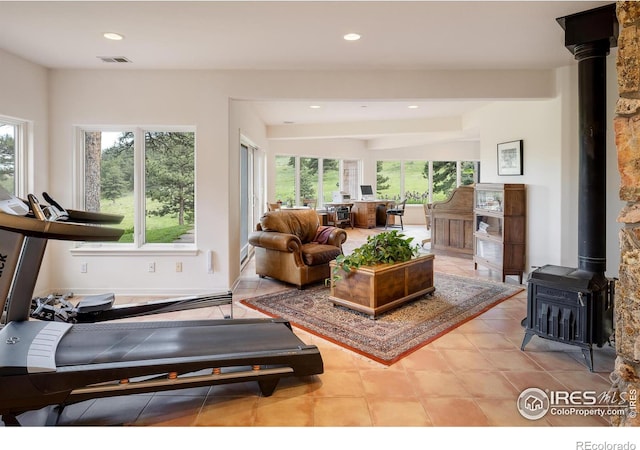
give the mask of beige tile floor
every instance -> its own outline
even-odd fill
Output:
[[[521,391],[529,387],[553,390],[578,390],[607,391],[610,386],[609,375],[613,368],[615,353],[612,347],[594,348],[594,373],[588,372],[580,348],[546,341],[534,336],[524,352],[519,349],[524,335],[520,322],[526,315],[526,290],[454,330],[389,367],[379,364],[298,329],[293,330],[305,343],[317,345],[321,352],[325,369],[323,375],[282,379],[271,397],[262,397],[255,382],[89,401],[65,408],[60,424],[65,425],[200,426],[219,427],[395,427],[520,427],[539,426],[606,427],[609,421],[601,417],[550,416],[534,421],[521,417],[516,408],[516,401]],[[283,289],[282,283],[257,277],[251,262],[244,270],[234,293],[234,318],[261,316],[238,303],[241,299]],[[499,280],[499,276],[484,268],[475,269],[471,259],[436,255],[435,270],[470,277]],[[218,307],[174,313],[165,317],[153,316],[153,320],[223,317]],[[349,240],[345,245],[346,253],[376,230],[348,229]],[[405,227],[405,233],[420,242],[426,231],[421,227]],[[506,282],[518,284],[516,277]]]

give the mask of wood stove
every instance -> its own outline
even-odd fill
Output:
[[[525,336],[521,347],[522,351],[534,335],[560,342],[581,347],[589,370],[593,372],[593,345],[601,346],[609,342],[613,332],[613,311],[615,291],[615,281],[584,270],[552,265],[546,265],[531,273],[528,282],[528,300]]]
[[[522,351],[534,335],[545,338],[581,347],[589,368],[593,372],[592,344],[600,346],[609,341],[613,333],[614,281],[606,278],[606,222],[605,218],[606,202],[606,60],[611,47],[617,46],[618,28],[615,3],[609,5],[556,19],[565,31],[565,45],[574,55],[578,63],[579,91],[578,95],[580,148],[579,156],[578,249],[578,268],[546,265],[532,272],[528,280],[528,297],[527,318],[522,321],[526,329],[521,347]]]

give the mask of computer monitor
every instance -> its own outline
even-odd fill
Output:
[[[360,187],[361,193],[363,198],[372,198],[374,194],[373,191],[372,186],[370,185],[361,185]]]

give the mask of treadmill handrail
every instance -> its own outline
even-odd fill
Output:
[[[76,223],[48,221],[30,217],[14,215],[0,212],[0,229],[22,234],[28,236],[49,239],[75,241],[118,241],[124,232],[123,229]]]

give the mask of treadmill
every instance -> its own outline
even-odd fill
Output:
[[[281,377],[323,374],[323,363],[318,347],[305,344],[295,335],[289,322],[283,319],[235,319],[116,323],[108,322],[76,324],[29,319],[31,299],[48,240],[97,241],[117,241],[123,231],[115,228],[47,219],[35,198],[30,195],[29,200],[33,216],[15,215],[9,209],[0,207],[0,311],[4,311],[3,325],[0,331],[0,414],[5,425],[19,425],[18,416],[24,412],[53,407],[46,423],[55,426],[65,406],[90,399],[249,381],[257,381],[263,396],[271,396]]]

